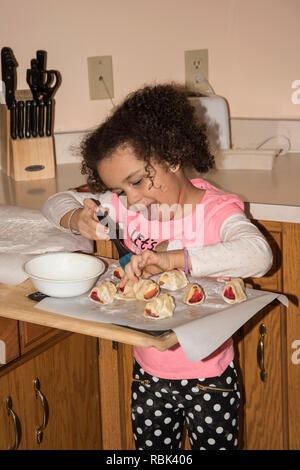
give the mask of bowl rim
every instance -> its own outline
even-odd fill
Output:
[[[83,253],[67,252],[54,252],[52,253],[44,253],[33,258],[27,261],[23,266],[24,271],[30,278],[34,279],[47,281],[51,282],[60,283],[80,282],[90,280],[99,277],[105,270],[105,263],[99,257]],[[67,254],[78,255],[86,257],[92,257],[97,260],[100,264],[99,268],[100,268],[98,273],[92,276],[80,278],[81,279],[68,279],[70,280],[62,279],[51,279],[44,277],[34,275],[28,272],[27,265],[31,262],[35,260],[46,256],[53,255],[64,255]]]

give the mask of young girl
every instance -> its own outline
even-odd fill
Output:
[[[52,196],[44,205],[43,212],[50,221],[63,230],[70,230],[92,240],[109,240],[106,228],[99,224],[96,213],[99,209],[97,202],[109,209],[110,215],[122,229],[125,245],[135,253],[125,268],[126,276],[122,283],[177,268],[189,270],[194,276],[229,276],[234,277],[263,276],[272,265],[272,253],[265,239],[255,226],[244,215],[242,202],[237,196],[225,193],[200,178],[189,181],[184,172],[190,167],[204,173],[213,166],[213,157],[209,152],[204,125],[200,125],[185,92],[180,87],[171,85],[158,85],[144,88],[129,96],[100,127],[91,133],[82,144],[82,172],[87,175],[91,193],[77,193],[69,191]],[[239,387],[233,361],[233,346],[230,338],[206,359],[196,362],[189,361],[179,344],[164,352],[151,348],[135,347],[132,389],[132,425],[137,449],[158,450],[172,450],[180,448],[183,426],[185,422],[192,449],[235,449],[238,445],[238,425]],[[155,249],[162,241],[161,249]]]

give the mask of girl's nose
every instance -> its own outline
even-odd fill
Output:
[[[128,191],[127,192],[127,205],[128,207],[139,204],[140,199],[141,201],[141,196],[139,192],[139,191],[132,189]]]

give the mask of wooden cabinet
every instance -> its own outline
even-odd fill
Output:
[[[131,397],[131,385],[133,362],[133,350],[132,346],[103,339],[99,339],[99,373],[102,431],[102,439],[103,449],[108,450],[117,449],[134,450],[135,446],[132,432],[130,403]]]
[[[1,317],[0,318],[0,367],[4,365],[17,358],[20,354],[19,340],[18,327],[18,321]]]
[[[97,340],[91,337],[77,334],[68,334],[54,344],[43,346],[43,351],[33,357],[23,357],[16,367],[0,377],[0,449],[7,449],[14,446],[18,433],[19,449],[51,449],[72,450],[101,449],[98,367]],[[7,403],[8,396],[11,400],[13,410],[19,422],[18,431],[12,413],[8,414]],[[41,442],[37,441],[37,428],[46,423]],[[40,393],[35,392],[35,380],[38,379]]]
[[[238,358],[241,392],[240,448],[249,450],[300,449],[300,361],[293,359],[297,345],[299,350],[298,359],[300,355],[300,308],[299,304],[300,286],[300,224],[294,224],[260,221],[256,222],[270,243],[274,257],[272,269],[262,278],[245,280],[251,283],[254,288],[284,293],[290,299],[288,310],[276,300],[257,314],[234,335]],[[100,379],[103,443],[103,449],[134,449],[134,444],[131,434],[130,391],[132,364],[132,347],[118,343],[118,349],[112,341],[100,340]],[[108,241],[97,244],[98,254],[109,257],[117,257]],[[184,440],[184,448],[189,449],[188,439]]]
[[[88,336],[67,333],[27,323],[1,318],[0,341],[5,344],[6,364],[0,367],[0,449],[6,449],[19,444],[19,449],[119,449],[130,450],[135,449],[131,426],[130,395],[133,360],[132,346],[104,339],[99,339],[99,355],[96,349],[97,340]],[[300,449],[300,443],[300,308],[299,304],[300,282],[300,224],[257,222],[273,249],[274,261],[272,269],[263,278],[246,280],[256,288],[285,293],[290,303],[287,309],[276,300],[258,313],[235,334],[242,392],[240,439],[242,449]],[[37,443],[36,428],[43,423],[42,396],[37,394],[34,388],[34,380],[39,379],[41,393],[45,396],[49,409],[48,420],[41,443]],[[109,241],[97,245],[97,253],[103,256],[117,258],[116,252]],[[20,443],[16,441],[16,429],[20,431]],[[188,439],[184,440],[184,448],[189,449]],[[296,346],[299,351],[295,358]]]
[[[293,364],[291,357],[291,346],[296,339],[300,337],[300,314],[298,301],[300,290],[299,279],[300,245],[300,225],[270,222],[258,222],[259,227],[269,241],[274,257],[272,269],[262,278],[250,280],[255,288],[285,293],[288,297],[290,302],[288,310],[276,300],[257,314],[238,332],[241,375],[243,391],[243,403],[241,420],[242,424],[241,435],[243,449],[257,450],[298,449],[300,445],[300,401],[298,392],[300,384],[300,365]]]

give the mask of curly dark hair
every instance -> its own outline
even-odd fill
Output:
[[[116,149],[123,145],[129,145],[133,150],[137,158],[145,161],[150,180],[150,158],[161,164],[179,165],[183,168],[188,167],[193,167],[200,172],[207,172],[214,165],[214,158],[209,149],[205,124],[199,122],[195,115],[195,110],[188,99],[187,93],[184,87],[174,84],[163,84],[161,85],[147,86],[129,95],[98,128],[90,133],[81,143],[80,150],[83,158],[81,170],[81,174],[86,174],[89,187],[93,193],[106,191],[107,189],[97,173],[97,165],[103,159],[111,156]]]

